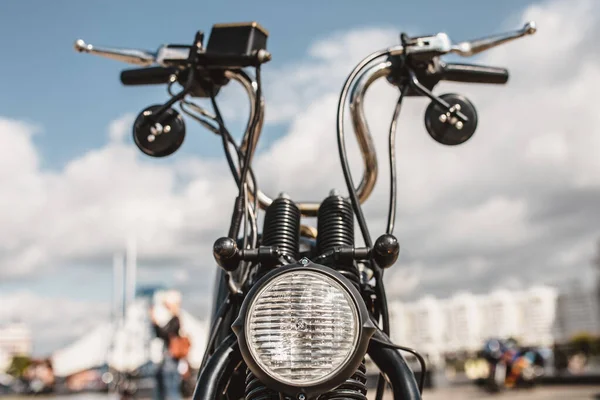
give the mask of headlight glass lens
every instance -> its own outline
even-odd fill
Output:
[[[249,308],[246,325],[246,336],[251,354],[262,370],[278,381],[294,386],[313,385],[326,381],[344,367],[352,355],[358,341],[359,333],[358,311],[348,291],[335,280],[327,275],[312,271],[293,271],[281,275],[273,279],[258,291]]]

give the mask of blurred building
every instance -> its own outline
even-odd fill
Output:
[[[578,333],[600,334],[600,322],[597,298],[595,293],[578,289],[559,294],[555,288],[544,286],[536,286],[525,290],[518,291],[498,290],[487,294],[459,293],[449,298],[441,299],[429,296],[413,302],[394,302],[390,304],[392,339],[397,343],[412,347],[427,355],[431,361],[442,360],[446,355],[461,353],[474,353],[480,350],[485,340],[492,337],[503,338],[513,337],[523,345],[534,346],[551,346],[556,342],[563,342]]]
[[[461,292],[443,302],[443,306],[446,323],[441,329],[445,338],[444,342],[445,346],[444,351],[476,351],[482,335],[483,319],[484,315],[481,311],[479,302],[476,296],[470,293],[465,292]]]
[[[518,297],[514,293],[507,290],[496,290],[487,296],[479,303],[482,310],[482,317],[483,323],[481,332],[483,337],[511,337],[518,336],[520,331],[523,317],[521,313],[521,309]]]
[[[520,342],[525,345],[551,346],[555,340],[555,331],[556,313],[558,293],[555,289],[547,287],[534,287],[520,294],[521,300],[521,305],[522,319],[521,328],[517,337]]]
[[[401,312],[395,313],[399,317],[395,322],[403,321],[402,323],[391,326],[391,330],[398,329],[400,333],[398,339],[405,343],[410,343],[414,346],[418,346],[423,351],[431,357],[435,357],[440,353],[443,348],[444,336],[443,338],[444,329],[443,331],[444,324],[443,320],[444,314],[440,303],[433,297],[425,297],[416,302],[404,304]]]
[[[556,336],[558,341],[567,341],[575,335],[583,333],[600,333],[600,306],[598,300],[598,293],[594,291],[573,290],[566,293],[560,294],[557,300]]]
[[[27,325],[20,323],[11,323],[11,324],[0,326],[0,353],[1,353],[10,357],[19,356],[29,356],[32,351],[32,338],[30,329]]]

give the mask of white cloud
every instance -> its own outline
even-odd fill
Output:
[[[132,129],[133,122],[135,121],[135,116],[132,114],[126,114],[111,122],[109,126],[109,137],[111,141],[118,142],[122,142],[126,136]]]
[[[450,213],[441,226],[449,230],[441,232],[442,239],[452,240],[452,246],[476,249],[488,246],[509,246],[517,244],[532,237],[534,233],[527,223],[527,206],[524,200],[510,200],[502,198],[491,198],[484,203],[469,209],[459,209]]]
[[[568,157],[567,149],[568,150],[567,138],[558,132],[550,132],[533,138],[529,143],[527,150],[527,156],[529,156],[533,162],[537,161],[541,163],[556,164],[560,165],[566,162]]]
[[[268,100],[266,118],[268,122],[277,122],[294,120],[326,93],[337,95],[341,89],[343,82],[353,67],[357,63],[370,52],[379,50],[398,42],[398,32],[391,29],[369,28],[355,31],[335,33],[325,40],[318,41],[308,49],[308,57],[304,60],[280,69],[274,68],[265,73],[265,90]]]
[[[186,242],[186,234],[197,234],[217,227],[225,218],[228,210],[218,209],[213,212],[213,206],[222,200],[226,186],[218,181],[212,182],[213,176],[197,175],[187,180],[182,190],[177,188],[178,173],[176,167],[142,160],[133,146],[125,145],[119,141],[129,116],[111,123],[109,134],[112,140],[102,148],[91,151],[70,162],[59,173],[48,173],[39,169],[37,152],[30,139],[32,129],[25,125],[5,120],[0,121],[0,138],[14,144],[2,146],[3,153],[0,157],[7,166],[3,171],[13,171],[13,174],[1,174],[0,182],[7,195],[2,197],[0,216],[0,276],[29,275],[33,270],[46,268],[68,262],[103,258],[109,262],[111,252],[121,248],[130,233],[138,236],[142,257],[174,258],[185,259],[200,255],[191,246],[191,241]],[[198,161],[203,166],[202,173],[216,169],[215,176],[224,176],[222,168],[210,162]]]
[[[538,21],[538,34],[501,47],[478,59],[481,63],[509,67],[512,76],[507,87],[441,84],[438,93],[457,91],[468,96],[478,108],[480,125],[472,141],[455,148],[446,148],[432,141],[425,131],[422,121],[426,100],[409,98],[404,105],[398,131],[398,171],[399,187],[397,233],[402,246],[401,263],[389,272],[395,287],[410,295],[427,292],[444,294],[458,288],[491,288],[503,284],[511,286],[546,277],[555,283],[574,276],[599,232],[600,170],[600,113],[596,111],[595,88],[600,87],[600,59],[593,34],[599,23],[594,1],[544,3],[530,8],[510,22],[511,27],[529,18]],[[49,173],[39,168],[39,155],[31,140],[35,127],[15,121],[0,119],[0,186],[7,195],[0,197],[0,277],[5,278],[75,262],[110,262],[112,252],[122,247],[127,235],[137,234],[142,262],[152,259],[204,270],[214,267],[211,250],[212,240],[226,232],[235,191],[224,162],[178,158],[172,163],[150,161],[137,154],[137,149],[121,140],[130,127],[132,117],[127,115],[109,125],[109,143],[69,162],[61,172]],[[269,123],[289,123],[288,133],[255,158],[255,168],[261,187],[271,195],[285,190],[298,200],[322,200],[332,187],[344,188],[335,137],[335,114],[338,93],[353,65],[366,54],[398,42],[398,31],[374,28],[337,34],[313,44],[305,59],[288,66],[264,68]],[[375,84],[367,96],[367,116],[378,148],[380,176],[374,194],[365,207],[374,237],[383,231],[388,198],[387,148],[386,135],[398,90],[383,82]],[[360,161],[352,131],[347,132],[355,180],[359,181]]]

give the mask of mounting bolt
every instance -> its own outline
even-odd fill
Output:
[[[152,125],[150,128],[150,132],[155,136],[157,136],[161,134],[161,132],[162,134],[164,129],[162,125],[158,123],[155,123],[153,127]]]
[[[309,263],[309,260],[305,257],[303,258],[299,261],[300,264],[305,266],[306,265]]]
[[[263,49],[259,49],[257,53],[257,58],[260,63],[264,63],[270,61],[272,58],[272,54],[267,51]]]
[[[445,123],[446,122],[448,118],[446,114],[441,114],[439,117],[439,121],[443,123]]]
[[[463,126],[463,122],[459,121],[457,122],[456,122],[455,126],[457,130],[461,130],[462,129],[464,125]]]
[[[300,393],[297,398],[299,399],[297,400],[305,400],[306,398],[306,396],[304,394]]]

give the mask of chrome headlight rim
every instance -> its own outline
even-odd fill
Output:
[[[324,393],[338,386],[351,377],[359,367],[366,353],[370,339],[376,328],[370,318],[365,304],[357,288],[343,276],[331,268],[316,264],[306,260],[300,260],[306,264],[297,263],[278,268],[268,273],[257,282],[248,293],[241,306],[239,315],[233,324],[232,328],[238,339],[239,348],[243,358],[250,371],[264,384],[270,388],[295,398],[302,393],[309,399],[312,395]],[[327,380],[322,382],[310,385],[295,386],[278,380],[262,369],[256,361],[248,344],[246,333],[246,327],[249,315],[249,311],[254,301],[264,288],[275,279],[281,276],[296,271],[311,272],[324,275],[337,283],[344,290],[353,303],[358,319],[356,328],[358,332],[354,349],[346,360],[346,364]]]

